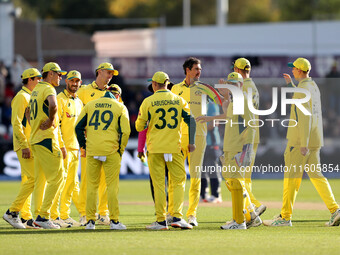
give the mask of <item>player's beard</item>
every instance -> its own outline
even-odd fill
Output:
[[[67,85],[67,90],[71,92],[72,93],[76,93],[77,91],[77,86],[71,85]]]
[[[199,80],[199,76],[194,76],[196,77],[190,78],[190,85],[194,84],[195,82]]]

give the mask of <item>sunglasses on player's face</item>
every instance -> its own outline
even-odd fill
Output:
[[[59,72],[53,71],[55,73],[60,77],[63,75]]]

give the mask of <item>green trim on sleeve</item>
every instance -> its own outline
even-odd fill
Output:
[[[87,112],[82,119],[78,122],[75,128],[75,130],[78,142],[80,147],[86,149],[86,143],[85,130],[87,123]]]
[[[239,134],[240,134],[244,133],[242,132],[248,127],[243,125],[238,124],[239,130]],[[238,123],[244,123],[244,119],[240,114],[238,117]]]
[[[48,118],[49,116],[49,103],[47,99],[46,99],[43,104],[43,111],[47,116]]]
[[[121,116],[119,116],[118,119],[118,130],[117,130],[119,137],[118,142],[119,146],[118,148],[118,152],[120,155],[121,156],[122,156],[121,151],[121,144],[122,138],[121,123]]]
[[[25,112],[21,123],[23,127],[25,127],[26,129],[27,123],[27,119],[25,114]]]
[[[184,122],[188,125],[189,135],[189,144],[195,144],[196,126],[196,122],[194,118],[189,114],[186,111],[182,110],[182,115]]]

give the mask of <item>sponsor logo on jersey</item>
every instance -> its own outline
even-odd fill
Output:
[[[92,97],[96,94],[94,93],[92,93],[91,96]]]
[[[69,118],[76,117],[78,115],[67,113],[69,112],[66,112],[66,116]]]

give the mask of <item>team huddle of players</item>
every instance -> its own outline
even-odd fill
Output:
[[[96,80],[90,84],[81,86],[81,74],[75,70],[64,72],[57,63],[50,62],[43,67],[42,74],[35,68],[26,69],[22,74],[23,86],[12,102],[13,145],[21,165],[22,179],[19,194],[2,218],[15,228],[36,228],[55,229],[85,225],[85,229],[95,229],[96,224],[110,225],[110,229],[123,230],[127,227],[119,221],[118,191],[121,158],[127,144],[130,133],[128,112],[120,97],[122,92],[118,85],[108,85],[113,76],[119,74],[110,63],[101,63],[96,70]],[[257,118],[248,108],[247,96],[244,97],[244,112],[241,116],[233,114],[233,95],[225,84],[236,86],[246,95],[251,87],[253,107],[259,108],[259,92],[250,76],[251,64],[246,58],[239,58],[233,64],[233,72],[218,82],[222,85],[212,97],[217,97],[223,113],[217,116],[202,116],[202,88],[197,85],[202,71],[200,59],[189,57],[183,64],[185,79],[168,90],[169,76],[161,71],[155,73],[150,81],[153,94],[142,102],[135,125],[138,132],[146,132],[147,157],[154,194],[156,221],[145,227],[152,230],[164,230],[171,226],[175,228],[190,229],[198,225],[196,214],[200,196],[201,177],[197,167],[202,165],[206,145],[207,123],[217,119],[229,119],[233,123],[248,123]],[[260,216],[267,208],[252,195],[251,172],[240,171],[244,166],[252,169],[260,139],[258,125],[226,125],[221,163],[238,170],[222,172],[227,187],[231,193],[233,219],[220,227],[224,229],[245,229],[263,224],[267,226],[292,226],[291,220],[294,202],[301,182],[303,171],[286,172],[284,178],[284,193],[281,213],[272,220],[261,220]],[[310,100],[303,105],[313,115],[306,115],[292,104],[290,119],[297,121],[298,125],[288,128],[285,165],[320,164],[320,149],[323,145],[320,93],[316,84],[309,76],[311,65],[307,59],[299,58],[290,64],[295,79],[300,83],[296,87],[308,90],[312,95]],[[338,226],[340,222],[340,211],[328,182],[321,172],[307,173],[332,215],[327,226]],[[190,175],[189,206],[185,221],[182,214],[186,177],[184,163],[188,157]],[[72,200],[81,216],[79,222],[70,217],[70,208]],[[66,74],[66,89],[57,95],[55,89]],[[165,171],[166,167],[168,171],[168,205],[165,192]],[[81,159],[81,181],[80,186],[77,173],[80,151]],[[295,87],[289,74],[283,74],[287,84]],[[302,93],[294,93],[293,98],[303,98]],[[30,209],[32,203],[34,207],[33,216]]]

